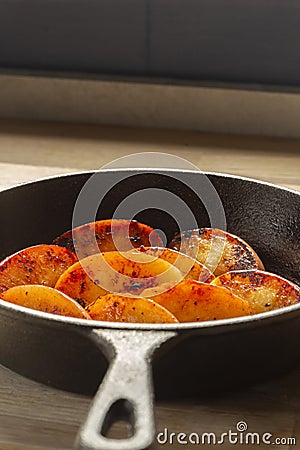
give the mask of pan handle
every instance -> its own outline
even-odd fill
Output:
[[[153,408],[153,389],[151,363],[152,354],[161,344],[177,335],[177,333],[172,331],[111,330],[95,329],[92,332],[92,337],[103,351],[104,347],[111,363],[103,381],[93,401],[85,423],[79,433],[77,440],[77,449],[82,450],[143,450],[149,447],[155,438],[155,430]],[[111,425],[124,415],[132,428],[131,436],[124,439],[111,439],[105,436]]]

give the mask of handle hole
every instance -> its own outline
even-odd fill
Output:
[[[135,429],[134,431],[135,418],[133,405],[129,401],[125,399],[119,399],[111,405],[105,417],[100,433],[104,437],[112,439],[125,439],[133,436]]]

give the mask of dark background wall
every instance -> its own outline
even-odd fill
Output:
[[[0,68],[11,68],[70,71],[120,75],[135,75],[187,79],[292,85],[300,85],[300,1],[296,0],[0,0]]]

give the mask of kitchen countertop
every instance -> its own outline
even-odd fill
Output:
[[[3,120],[0,124],[0,187],[2,188],[21,182],[50,175],[88,169],[96,169],[116,158],[137,152],[167,152],[189,160],[203,170],[231,173],[265,180],[300,190],[300,140],[279,139],[203,134],[194,132],[164,131],[102,127],[98,126],[7,122]],[[300,392],[299,388],[300,366],[285,376],[237,392],[226,393],[214,398],[177,400],[166,402],[156,402],[155,409],[157,428],[160,432],[167,427],[170,432],[225,432],[231,429],[235,431],[236,422],[247,421],[249,431],[261,433],[269,432],[278,437],[294,437],[299,440],[298,445],[274,445],[277,449],[300,448]],[[71,449],[79,425],[84,421],[91,399],[86,397],[53,389],[24,378],[0,366],[0,450],[14,450]],[[152,450],[167,447],[179,450],[183,445],[161,445],[154,443]],[[233,446],[229,444],[223,444],[222,448],[228,450]],[[236,444],[234,448],[244,448]],[[263,449],[269,446],[260,444]],[[184,448],[195,448],[189,445]]]

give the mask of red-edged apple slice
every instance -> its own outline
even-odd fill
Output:
[[[203,264],[217,276],[223,273],[235,270],[246,270],[253,269],[264,270],[263,264],[256,253],[249,244],[237,236],[221,230],[209,228],[198,229],[185,231],[175,236],[169,245],[169,247],[195,258]]]
[[[94,222],[83,225],[66,232],[54,240],[53,243],[67,248],[74,252],[75,250],[80,260],[81,259],[99,252],[120,251],[128,251],[141,245],[148,246],[162,246],[162,240],[158,232],[148,225],[135,221],[116,219],[109,219]]]
[[[65,248],[54,245],[41,244],[35,246],[29,247],[14,254],[3,260],[0,264],[0,293],[14,286],[28,284],[36,284],[54,287],[58,279],[65,270],[76,262],[77,258],[75,254]]]
[[[291,282],[277,275],[271,273],[260,271],[236,271],[224,274],[216,278],[212,283],[213,285],[225,287],[229,289],[236,295],[248,301],[255,313],[260,313],[287,306],[300,302],[300,288]]]

